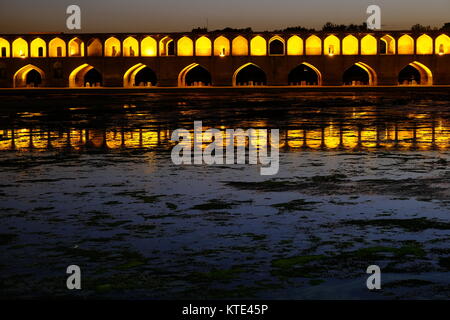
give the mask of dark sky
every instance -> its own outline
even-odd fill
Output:
[[[78,4],[82,10],[82,32],[164,32],[189,31],[193,28],[208,26],[210,30],[219,29],[226,27],[251,27],[257,31],[280,29],[289,26],[302,26],[319,28],[327,21],[346,24],[363,22],[367,20],[366,9],[369,4],[377,4],[381,7],[383,29],[408,29],[415,23],[440,27],[445,22],[450,22],[450,0],[126,0],[0,0],[0,33],[47,32],[68,31],[65,26],[67,5]]]

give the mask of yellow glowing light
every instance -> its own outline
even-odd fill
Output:
[[[102,44],[100,40],[96,38],[89,40],[89,42],[87,48],[87,55],[90,56],[102,56]]]
[[[12,42],[13,57],[22,58],[24,58],[28,56],[28,44],[24,39],[20,38],[17,39]]]
[[[355,36],[351,35],[347,35],[343,40],[343,54],[346,55],[358,55],[359,51],[359,45],[358,40]]]
[[[0,38],[0,47],[1,53],[0,51],[1,56],[0,57],[6,58],[10,57],[10,45],[8,41],[3,38]],[[2,54],[5,53],[5,55]],[[3,52],[4,51],[6,52]]]
[[[361,43],[361,54],[364,55],[376,55],[377,53],[377,40],[374,36],[370,35],[366,35],[366,36],[362,38]]]
[[[84,43],[78,38],[73,38],[73,39],[69,41],[69,55],[72,57],[79,57],[84,56]]]
[[[123,55],[126,57],[132,57],[139,56],[139,44],[137,40],[133,37],[127,37],[123,42]]]
[[[57,37],[57,38],[52,39],[49,43],[49,56],[52,57],[65,57],[66,55],[66,43],[62,39]]]
[[[450,37],[444,34],[442,34],[435,39],[435,50],[437,54],[442,55],[446,54],[450,54]]]
[[[153,38],[149,36],[146,36],[141,42],[141,51],[142,56],[153,57],[157,55],[157,41]]]
[[[303,53],[303,40],[298,36],[294,35],[288,39],[287,46],[287,54],[290,55],[302,55]]]
[[[412,37],[408,35],[404,35],[398,39],[398,54],[404,55],[409,54],[414,54],[414,41]]]
[[[234,38],[232,42],[232,55],[235,56],[244,56],[248,55],[248,40],[241,36],[237,36],[239,37]]]
[[[263,56],[267,54],[267,45],[266,41],[263,37],[259,36],[257,36],[253,38],[250,43],[251,53],[252,56]]]
[[[422,55],[429,54],[433,54],[433,41],[431,37],[425,34],[422,34],[417,40],[417,54],[424,54]]]
[[[31,57],[46,57],[46,43],[43,39],[39,38],[35,38],[31,43]]]
[[[177,44],[178,50],[177,49],[178,55],[179,56],[193,56],[194,54],[194,52],[193,41],[189,38],[185,36],[178,40]]]
[[[340,53],[340,39],[333,35],[331,35],[324,39],[324,48],[325,52],[323,53],[328,54],[339,55]]]
[[[230,42],[227,38],[223,36],[220,36],[214,40],[214,55],[222,57],[227,56],[230,54]]]
[[[105,56],[109,57],[113,57],[120,56],[121,52],[121,45],[120,41],[116,38],[115,37],[111,37],[105,41]]]
[[[203,36],[196,40],[196,56],[211,56],[212,50],[212,44],[210,39],[204,36]]]

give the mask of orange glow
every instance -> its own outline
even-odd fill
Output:
[[[177,53],[178,51],[178,56],[193,56],[194,54],[193,41],[189,38],[185,36],[178,40],[177,45],[178,48]]]
[[[333,35],[331,35],[324,39],[324,54],[329,55],[339,55],[340,53],[340,39]]]
[[[210,39],[204,36],[203,36],[196,40],[196,56],[211,56],[212,50],[212,44]]]
[[[287,46],[287,54],[290,55],[302,55],[303,53],[303,40],[299,37],[295,35],[288,39]]]
[[[449,54],[450,54],[450,37],[444,34],[442,34],[435,39],[435,53],[440,55]]]
[[[46,51],[47,51],[46,47],[46,43],[43,39],[39,38],[35,38],[31,43],[31,57],[46,57]]]
[[[253,38],[250,43],[251,53],[252,56],[263,56],[267,55],[267,45],[266,41],[263,37],[259,36],[257,36]]]
[[[229,56],[230,52],[230,42],[227,38],[223,36],[219,36],[219,37],[215,39],[214,44],[214,55],[223,57],[225,56]]]
[[[367,35],[361,39],[361,54],[364,55],[376,55],[377,53],[377,41],[375,37],[371,35]]]
[[[60,38],[53,38],[49,43],[49,56],[52,57],[65,57],[66,55],[66,43]]]
[[[306,39],[306,55],[321,55],[322,49],[322,42],[320,38],[314,35],[313,35]]]
[[[73,38],[73,39],[69,41],[69,56],[72,57],[80,57],[84,56],[84,43],[78,38]]]
[[[93,39],[91,39],[88,44],[87,51],[88,56],[102,56],[102,44],[99,39],[95,38]]]
[[[127,37],[123,42],[123,55],[126,57],[132,57],[139,56],[139,44],[137,40],[133,37]]]
[[[431,37],[425,34],[422,34],[417,40],[417,54],[424,54],[422,55],[429,54],[433,54],[433,41]]]
[[[158,56],[157,55],[157,41],[153,38],[149,36],[146,36],[141,42],[141,56],[152,57]]]
[[[17,39],[12,42],[13,53],[13,57],[21,58],[25,58],[28,57],[28,44],[24,39],[20,38]]]
[[[358,55],[359,51],[359,45],[358,40],[355,36],[351,35],[347,35],[343,40],[343,54],[346,55]]]
[[[113,57],[120,56],[121,54],[121,45],[120,41],[116,38],[115,37],[111,37],[105,41],[105,56],[109,57]]]
[[[232,55],[235,56],[244,56],[248,55],[248,40],[241,36],[239,36],[232,40]]]
[[[414,54],[414,41],[412,37],[408,35],[404,35],[398,39],[398,54],[405,55],[410,54]]]
[[[0,38],[0,58],[6,58],[10,57],[10,45],[8,41],[3,38]],[[5,55],[3,55],[3,51],[5,51]],[[6,49],[3,49],[4,48]]]

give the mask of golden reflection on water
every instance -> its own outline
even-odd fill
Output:
[[[450,135],[450,124],[443,120],[435,121],[394,124],[363,126],[338,125],[331,122],[316,128],[280,129],[280,148],[293,151],[306,149],[317,150],[338,150],[379,149],[430,150],[435,149],[444,150],[449,147],[448,139]],[[0,130],[0,151],[48,151],[60,149],[80,150],[91,149],[117,150],[124,149],[150,149],[160,147],[170,147],[174,145],[170,140],[171,134],[174,128],[154,128],[102,129],[86,129],[52,130],[37,128],[30,129],[26,128],[6,129]],[[257,146],[265,145],[268,138],[258,122],[259,130],[251,143]],[[204,148],[212,141],[212,136],[203,135]],[[223,132],[224,138],[228,137],[225,125],[218,128]],[[248,140],[240,141],[236,138],[235,145],[244,143],[248,146]],[[203,126],[203,130],[210,129]],[[228,139],[224,139],[225,146]]]

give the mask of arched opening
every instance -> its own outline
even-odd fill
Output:
[[[377,41],[375,37],[371,35],[367,35],[361,39],[361,54],[364,55],[376,55],[377,53]]]
[[[65,57],[66,55],[66,43],[60,38],[53,38],[49,43],[49,57]]]
[[[10,56],[10,45],[8,41],[3,38],[0,38],[0,58],[9,58]]]
[[[343,49],[343,54],[346,55],[358,55],[359,51],[359,45],[358,40],[355,36],[351,35],[349,35],[344,38],[342,43]]]
[[[303,55],[303,40],[298,36],[294,35],[289,38],[287,44],[287,54],[290,55]]]
[[[263,86],[267,84],[267,80],[265,72],[261,68],[256,65],[252,63],[247,63],[236,70],[233,76],[233,86]]]
[[[247,39],[241,36],[237,36],[237,37],[233,39],[232,44],[232,55],[235,56],[247,56],[248,54],[248,43]]]
[[[120,41],[117,38],[113,37],[109,37],[105,42],[105,56],[108,57],[115,57],[120,56],[121,52],[121,45]]]
[[[129,36],[131,37],[127,37],[123,42],[123,56],[128,57],[134,57],[139,56],[139,44],[137,40],[133,37]]]
[[[124,75],[124,87],[149,87],[157,85],[157,77],[154,71],[147,66],[141,63],[135,65],[129,69],[127,71]]]
[[[37,57],[41,58],[46,57],[46,43],[43,39],[39,38],[35,38],[31,43],[31,57]]]
[[[314,35],[311,36],[306,39],[306,55],[321,55],[322,51],[322,42],[320,38]]]
[[[398,78],[399,85],[433,85],[433,80],[432,73],[430,69],[424,65],[416,61],[414,61],[400,71]]]
[[[223,36],[219,36],[219,37],[215,39],[214,44],[214,55],[216,56],[220,56],[222,57],[231,55],[230,54],[230,42],[227,38]]]
[[[73,38],[73,39],[69,41],[69,46],[68,44],[69,52],[69,56],[72,57],[80,57],[84,56],[84,43],[78,38]]]
[[[310,86],[321,85],[322,81],[322,77],[319,70],[313,66],[307,63],[303,63],[298,66],[291,71],[288,76],[288,81],[289,85],[294,86]]]
[[[178,80],[178,85],[181,87],[188,87],[186,86],[197,87],[210,86],[212,83],[211,76],[208,70],[197,64],[193,63],[182,70],[179,75]]]
[[[405,55],[409,54],[410,55],[414,54],[414,41],[412,37],[408,35],[404,35],[398,39],[398,54]]]
[[[329,56],[338,55],[340,54],[340,42],[339,38],[333,35],[329,35],[331,36],[326,37],[324,41],[324,54]]]
[[[141,56],[148,57],[156,57],[157,55],[157,41],[153,38],[149,36],[146,36],[141,42]]]
[[[364,86],[371,85],[376,85],[377,81],[377,77],[376,73],[373,68],[362,62],[358,62],[346,70],[343,75],[343,85],[355,86],[366,85]]]
[[[177,43],[177,52],[178,56],[193,56],[194,54],[194,52],[193,41],[189,38],[185,36],[181,38],[180,38]]]
[[[72,71],[69,77],[69,87],[98,87],[102,86],[103,79],[101,73],[96,69],[92,66],[88,64],[83,64]]]
[[[210,39],[204,36],[202,36],[196,40],[196,44],[195,48],[196,52],[196,56],[211,56],[212,50],[212,44]]]
[[[45,76],[44,72],[39,68],[30,64],[23,67],[16,72],[13,77],[14,81],[13,86],[14,88],[27,87],[37,87],[41,86],[44,80]]]
[[[269,55],[285,55],[285,43],[284,39],[278,36],[274,36],[274,37],[270,39],[269,44]]]
[[[175,44],[172,38],[168,37],[164,37],[160,42],[160,56],[174,56],[175,54]]]
[[[441,55],[450,54],[450,37],[444,34],[442,34],[435,39],[435,53]]]
[[[251,55],[254,56],[263,56],[267,55],[267,45],[266,41],[263,37],[259,36],[255,36],[255,37],[251,39],[250,46]]]
[[[96,38],[93,39],[92,39],[88,42],[87,51],[87,55],[90,56],[102,56],[102,52],[103,48],[102,44],[100,40]]]
[[[425,34],[424,34],[417,38],[416,45],[416,50],[417,54],[425,55],[429,54],[433,54],[433,41],[431,37]]]
[[[28,44],[24,39],[20,38],[19,38],[15,40],[14,40],[12,44],[13,53],[13,57],[18,58],[24,58],[28,57]]]
[[[380,54],[392,55],[396,53],[396,44],[395,40],[392,36],[388,35],[386,35],[381,38],[380,39]]]
[[[58,61],[53,64],[53,77],[56,79],[62,79],[63,75],[62,63]]]

